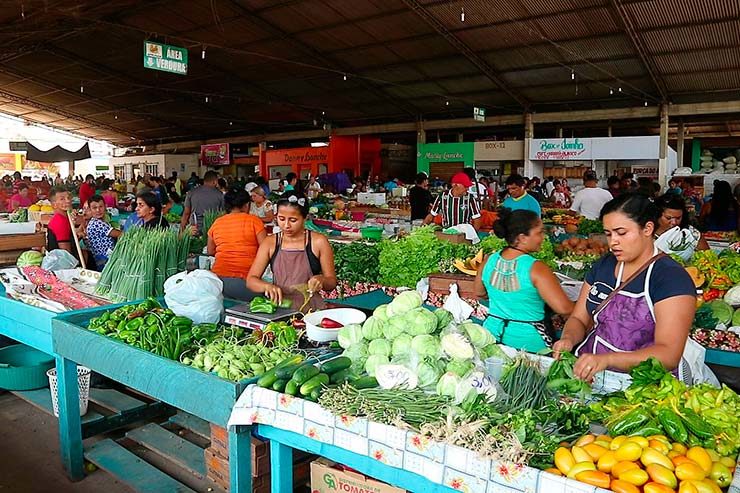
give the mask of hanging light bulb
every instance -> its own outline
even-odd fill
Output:
[[[347,79],[347,75],[345,74],[343,74],[343,80],[346,81]]]
[[[461,12],[460,16],[461,22],[465,22],[465,14],[464,7],[461,7]]]
[[[445,103],[446,106],[449,106],[450,104],[449,100],[448,99]]]
[[[644,103],[645,108],[646,107],[648,106],[648,102],[646,100]]]
[[[622,88],[620,86],[618,89],[618,92],[622,93],[620,92],[622,92]]]
[[[205,96],[205,102],[208,103],[209,101],[209,97],[207,96]]]
[[[609,89],[609,94],[612,95],[614,94],[614,92],[612,88]]]
[[[230,121],[229,124],[229,126],[233,126],[233,122]]]
[[[118,119],[118,115],[116,113],[114,116],[115,121],[116,120]]]
[[[571,74],[571,80],[575,80],[575,73],[572,69]]]
[[[325,115],[325,111],[323,109],[321,114],[322,114],[323,117]]]
[[[204,46],[202,49],[201,57],[204,61],[206,57],[206,50]]]
[[[313,126],[316,127],[318,123],[316,118],[314,118],[313,121]]]
[[[80,89],[80,93],[84,93],[84,85],[81,81]]]

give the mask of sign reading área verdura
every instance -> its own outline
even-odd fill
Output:
[[[183,75],[187,75],[188,63],[188,49],[154,42],[146,41],[144,43],[143,63],[145,68],[173,73]]]

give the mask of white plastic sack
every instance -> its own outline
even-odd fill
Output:
[[[706,349],[690,337],[688,337],[682,357],[683,362],[687,364],[691,372],[692,382],[685,382],[691,384],[708,383],[716,387],[720,387],[720,382],[709,367],[704,363],[705,357]]]
[[[65,250],[59,249],[55,249],[48,252],[44,257],[41,266],[44,270],[53,271],[76,268],[79,262],[72,254]]]
[[[701,236],[700,233],[692,228],[681,229],[678,225],[666,231],[656,240],[655,245],[660,251],[669,254],[676,254],[687,262],[692,256]]]
[[[199,269],[188,273],[184,272],[176,274],[167,279],[164,284],[165,294],[164,298],[167,305],[176,315],[190,318],[195,324],[202,323],[218,323],[223,315],[223,283],[218,276],[209,271]]]
[[[468,319],[469,319],[474,310],[474,309],[461,298],[458,293],[458,285],[455,283],[450,283],[450,292],[443,306],[443,308],[449,311],[452,315],[455,322],[459,324]]]
[[[423,303],[427,300],[429,291],[429,278],[425,277],[418,282],[416,286],[416,290],[421,297]]]

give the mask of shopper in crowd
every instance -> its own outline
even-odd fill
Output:
[[[313,200],[317,198],[320,194],[322,190],[321,186],[314,175],[309,175],[309,179],[306,188],[306,194],[309,199]]]
[[[681,363],[681,358],[695,312],[696,287],[684,268],[671,258],[659,252],[654,243],[654,236],[659,223],[660,209],[647,197],[641,194],[623,194],[604,205],[601,216],[612,253],[597,261],[587,275],[574,311],[566,323],[560,340],[553,347],[557,356],[560,351],[574,351],[579,358],[574,367],[574,376],[590,382],[598,372],[608,369],[625,372],[652,356],[681,378],[691,381],[687,366]]]
[[[426,174],[422,172],[416,175],[415,180],[415,185],[409,190],[409,198],[411,213],[411,220],[422,220],[427,217],[428,214],[433,201],[433,197],[428,189],[429,180]]]
[[[637,187],[636,192],[644,195],[650,198],[656,198],[656,189],[654,185],[654,181],[648,177],[639,177],[637,180]],[[660,189],[658,186],[658,193]]]
[[[202,231],[204,214],[208,211],[218,211],[224,209],[224,194],[217,188],[218,180],[218,174],[214,171],[207,171],[204,176],[203,185],[196,188],[188,193],[185,200],[184,209],[181,221],[181,231],[189,224],[195,224],[199,232]]]
[[[179,195],[180,196],[182,196],[182,192],[183,186],[182,180],[179,179],[177,171],[172,171],[171,180],[173,187],[173,191]],[[167,193],[170,193],[169,189]]]
[[[298,186],[298,177],[296,173],[291,172],[287,174],[285,179],[286,183],[284,189],[285,192],[289,192],[296,191],[296,187]]]
[[[95,195],[88,200],[90,217],[85,229],[86,235],[85,243],[88,249],[91,253],[98,271],[102,271],[110,256],[114,248],[116,239],[122,235],[121,231],[114,228],[104,220],[107,212],[104,196]]]
[[[12,190],[13,194],[17,193],[20,185],[22,184],[26,184],[24,179],[22,177],[20,172],[16,171],[13,174]]]
[[[734,231],[738,229],[738,215],[740,208],[734,197],[729,182],[722,180],[714,180],[714,189],[710,200],[702,207],[700,215],[700,223],[703,225],[704,231]]]
[[[628,193],[633,192],[637,190],[638,186],[637,182],[635,182],[634,178],[634,174],[630,172],[624,172],[620,180],[620,189],[621,193]]]
[[[611,194],[612,198],[616,198],[621,192],[620,181],[619,177],[612,175],[607,180],[607,191]]]
[[[539,177],[533,177],[530,181],[528,185],[528,193],[534,197],[539,203],[545,200],[544,189],[541,185]]]
[[[472,183],[467,192],[472,195],[478,202],[480,208],[482,208],[483,203],[488,199],[488,191],[486,187],[478,182],[475,169],[470,167],[464,167],[463,171],[468,177]]]
[[[668,194],[682,195],[683,191],[681,187],[681,183],[675,178],[671,178],[668,183],[668,190],[665,192]]]
[[[396,178],[391,176],[389,176],[388,180],[383,184],[383,188],[388,192],[392,192],[395,188],[398,188],[398,184]]]
[[[100,195],[103,199],[106,207],[116,208],[118,204],[118,194],[114,189],[114,185],[113,181],[109,179],[105,179],[101,187],[102,191]]]
[[[655,233],[656,245],[663,251],[667,253],[676,253],[688,260],[695,250],[709,250],[709,245],[699,231],[690,225],[685,199],[681,196],[668,192],[655,201],[661,212],[658,220]]]
[[[255,180],[255,182],[264,192],[266,197],[269,196],[270,192],[269,185],[265,179],[261,176],[257,176]],[[252,193],[250,192],[248,191],[248,193]]]
[[[553,182],[554,187],[550,196],[550,200],[554,207],[561,209],[566,209],[570,206],[570,202],[568,202],[568,196],[565,192],[565,188],[561,180],[558,179]]]
[[[184,208],[181,195],[174,190],[170,195],[170,203],[169,212],[170,212],[178,216],[182,216],[183,214]]]
[[[223,194],[225,194],[228,190],[228,185],[226,180],[222,177],[217,179],[217,184],[218,190]]]
[[[29,196],[30,188],[24,183],[18,184],[18,192],[11,196],[9,203],[10,203],[10,211],[13,212],[21,208],[26,208],[33,204],[33,199]]]
[[[549,176],[544,184],[544,192],[546,197],[550,197],[551,196],[554,189],[554,178],[553,176]]]
[[[136,213],[142,221],[142,227],[147,228],[160,228],[164,229],[169,228],[169,224],[166,219],[162,216],[162,205],[157,195],[153,192],[149,191],[138,194],[136,202]]]
[[[527,193],[526,188],[526,182],[525,178],[517,174],[511,174],[506,181],[506,188],[509,196],[504,200],[502,206],[512,210],[531,210],[541,217],[541,207],[537,200]]]
[[[47,226],[47,250],[62,249],[77,256],[75,249],[72,248],[73,236],[68,214],[71,209],[71,194],[67,190],[56,188],[52,188],[49,199],[54,210],[54,214]]]
[[[207,249],[208,255],[215,256],[215,262],[211,271],[220,277],[223,282],[223,292],[225,297],[235,299],[248,301],[255,297],[253,293],[247,289],[246,282],[247,276],[256,256],[259,246],[267,235],[262,220],[248,213],[249,201],[249,195],[244,189],[232,189],[226,193],[224,198],[227,214],[216,219],[208,232]]]
[[[188,192],[193,190],[194,189],[200,184],[200,180],[196,172],[191,172],[191,175],[186,183],[186,187]]]
[[[288,193],[277,202],[277,224],[281,230],[278,234],[269,236],[260,246],[255,260],[248,275],[247,286],[253,292],[265,295],[273,301],[280,302],[284,299],[290,299],[293,309],[314,310],[322,309],[325,305],[319,294],[322,291],[331,291],[336,287],[337,281],[335,271],[333,250],[325,236],[305,230],[305,221],[308,215],[308,200],[293,193]],[[268,264],[273,272],[273,283],[268,283],[262,279]],[[304,290],[310,298],[306,303],[304,299]]]
[[[590,170],[585,172],[583,180],[584,188],[575,194],[575,197],[569,210],[590,220],[594,220],[599,218],[602,207],[613,198],[610,192],[598,187],[598,178],[595,172]]]
[[[507,246],[501,251],[493,254],[486,259],[476,278],[476,295],[489,300],[488,313],[484,325],[500,343],[532,353],[553,345],[555,334],[545,323],[545,303],[558,314],[567,315],[573,310],[573,302],[568,299],[554,274],[547,265],[531,256],[540,249],[545,236],[543,223],[535,212],[528,210],[512,210],[502,207],[493,230],[498,237],[505,239]]]
[[[95,177],[91,174],[86,175],[84,183],[80,184],[79,193],[80,206],[85,207],[89,198],[96,194],[95,181]]]
[[[273,204],[268,200],[263,188],[259,186],[254,186],[249,192],[251,198],[251,202],[248,206],[248,213],[257,217],[265,224],[274,222],[274,215]]]
[[[469,189],[473,184],[468,175],[462,172],[458,172],[451,178],[451,189],[439,195],[434,202],[429,213],[424,220],[424,224],[431,224],[437,216],[441,216],[442,227],[447,228],[463,224],[471,224],[477,231],[480,227],[480,220],[481,216],[480,205],[476,199],[469,193]]]

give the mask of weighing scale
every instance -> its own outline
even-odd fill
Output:
[[[293,317],[301,314],[300,312],[292,309],[284,308],[278,308],[273,314],[261,313],[251,313],[249,303],[245,303],[230,307],[225,309],[225,323],[241,327],[252,330],[263,329],[268,323],[283,321],[287,322]]]

